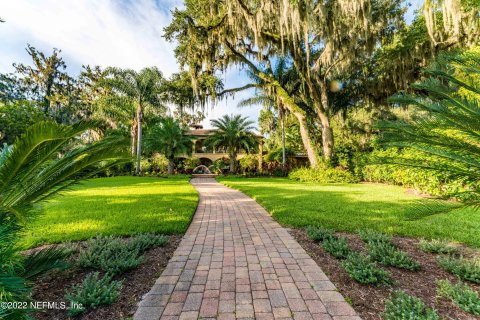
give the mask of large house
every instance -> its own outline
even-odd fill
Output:
[[[214,133],[216,129],[203,129],[203,125],[196,124],[191,126],[191,128],[187,134],[194,137],[194,142],[193,151],[191,156],[199,158],[202,164],[208,166],[212,164],[215,160],[223,158],[228,158],[228,155],[225,150],[221,149],[214,149],[205,145],[204,143],[208,136]],[[262,166],[263,142],[263,136],[259,135],[256,135],[258,142],[258,150],[259,168],[263,167]],[[246,152],[242,152],[238,154],[237,159],[243,158],[246,154]],[[188,158],[185,155],[181,158]]]

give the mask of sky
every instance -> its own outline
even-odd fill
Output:
[[[182,6],[183,0],[0,0],[0,17],[7,22],[0,24],[0,73],[13,72],[12,63],[31,63],[25,50],[27,43],[48,54],[55,48],[62,50],[61,54],[68,66],[67,71],[73,75],[78,75],[82,65],[98,65],[102,67],[113,66],[138,70],[145,67],[157,66],[167,77],[180,70],[173,53],[174,45],[162,38],[163,28],[168,25],[172,18],[170,12],[173,8]],[[204,127],[209,127],[210,120],[226,114],[241,114],[256,122],[258,118],[260,107],[237,108],[237,102],[254,94],[251,90],[238,94],[207,108],[207,117],[203,122]],[[247,82],[245,75],[239,69],[232,69],[224,76],[225,88],[241,86]],[[421,0],[414,0],[408,17]]]

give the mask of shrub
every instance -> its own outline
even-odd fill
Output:
[[[197,157],[191,157],[186,159],[185,159],[184,163],[185,165],[185,169],[189,169],[193,170],[194,169],[201,164],[201,160]]]
[[[151,167],[151,164],[149,160],[147,159],[142,158],[141,162],[140,163],[140,168],[141,172],[145,173],[150,171]]]
[[[307,226],[306,230],[308,237],[317,242],[323,241],[324,240],[333,236],[334,231],[330,229],[325,228],[321,226]]]
[[[425,252],[433,253],[446,254],[453,254],[458,252],[458,249],[455,247],[449,246],[448,241],[442,240],[432,239],[434,240],[428,240],[422,239],[419,243],[418,245],[421,250]]]
[[[477,292],[472,289],[466,284],[460,282],[454,285],[448,280],[439,280],[438,283],[438,288],[437,293],[438,295],[449,299],[456,305],[461,309],[465,311],[474,315],[480,315],[480,298]]]
[[[440,318],[436,312],[436,311],[430,308],[426,307],[423,301],[417,297],[411,296],[402,291],[396,291],[390,299],[385,301],[385,309],[382,315],[384,320],[400,320],[398,319],[407,320],[440,320]]]
[[[156,245],[160,246],[165,244],[167,240],[166,236],[145,234],[146,235],[138,235],[129,240],[125,241],[118,237],[108,236],[110,237],[99,237],[91,239],[87,242],[87,249],[80,252],[78,259],[78,264],[83,267],[100,269],[111,274],[119,274],[136,267],[143,262],[143,258],[142,253],[149,248]]]
[[[389,274],[387,271],[380,268],[373,262],[368,257],[358,253],[352,253],[342,262],[342,266],[352,279],[362,284],[373,284],[377,285],[382,284],[391,284],[391,279]]]
[[[365,229],[360,231],[359,230],[359,235],[362,240],[366,243],[368,244],[383,243],[391,243],[392,237],[389,235],[382,233],[376,231],[371,229]]]
[[[326,183],[357,183],[359,180],[355,177],[347,170],[342,170],[325,167],[323,168],[301,168],[295,169],[289,173],[289,179],[305,182]]]
[[[116,301],[122,286],[122,281],[112,281],[110,276],[106,275],[101,279],[98,272],[94,272],[87,275],[81,283],[73,286],[71,290],[67,292],[65,297],[71,304],[76,304],[82,307],[78,308],[73,308],[69,310],[69,314],[73,316],[84,312],[88,308],[95,308],[99,305],[104,304],[110,304]]]
[[[258,167],[259,160],[258,155],[253,154],[250,154],[246,155],[242,158],[239,161],[240,168],[242,172],[250,172],[255,171]]]
[[[440,257],[437,259],[442,268],[451,273],[457,276],[461,279],[470,281],[475,283],[480,284],[480,261],[476,260],[470,260],[462,258],[456,258],[451,256],[449,257]]]
[[[163,155],[159,153],[155,153],[150,157],[151,167],[152,171],[163,174],[167,172],[168,168],[168,159]]]
[[[419,191],[435,196],[446,196],[462,192],[466,192],[463,196],[466,200],[473,195],[467,192],[478,188],[478,186],[470,185],[459,179],[452,179],[448,177],[447,173],[440,171],[427,170],[423,168],[409,167],[390,164],[373,164],[378,162],[377,158],[398,158],[400,157],[424,162],[429,156],[421,155],[415,150],[406,148],[402,150],[391,148],[385,150],[379,149],[373,151],[369,156],[367,162],[370,163],[362,167],[362,176],[365,181],[385,183],[399,185],[412,188]]]
[[[335,257],[341,259],[345,259],[351,252],[351,250],[349,246],[348,241],[346,237],[335,237],[331,236],[333,237],[328,237],[323,240],[322,245],[324,249]]]
[[[128,247],[137,250],[141,253],[142,253],[152,247],[160,246],[161,247],[165,246],[168,242],[168,237],[163,235],[147,234],[140,234],[136,236],[129,240]]]
[[[384,265],[396,267],[414,271],[419,269],[420,267],[419,263],[414,260],[404,252],[395,247],[393,244],[384,242],[368,243],[369,254],[372,259]]]

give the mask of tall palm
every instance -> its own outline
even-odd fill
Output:
[[[16,140],[12,147],[3,148],[0,158],[0,302],[28,301],[30,297],[31,281],[39,275],[53,268],[65,268],[63,260],[65,253],[55,248],[44,249],[27,256],[20,254],[20,248],[17,244],[25,217],[33,217],[32,209],[35,204],[45,200],[101,170],[128,160],[128,140],[121,136],[110,136],[90,144],[78,146],[78,137],[88,130],[99,128],[99,123],[84,122],[69,126],[60,125],[53,122],[40,122],[28,128],[24,134]],[[0,308],[0,319],[30,319],[26,310]]]
[[[253,122],[248,120],[247,118],[240,115],[224,115],[223,118],[211,120],[211,124],[217,130],[206,139],[206,144],[216,148],[220,147],[225,148],[229,156],[230,166],[230,173],[236,173],[237,154],[242,150],[249,152],[254,150],[258,147],[258,142],[253,132],[254,127],[252,126]]]
[[[155,67],[141,69],[139,72],[130,69],[108,68],[106,70],[107,77],[101,81],[103,85],[111,88],[116,95],[110,97],[112,103],[118,110],[117,114],[121,115],[127,113],[134,112],[131,128],[131,140],[132,156],[136,156],[136,165],[135,174],[140,174],[141,147],[142,145],[142,123],[144,116],[145,110],[149,109],[158,113],[164,112],[166,109],[162,104],[161,99],[161,95],[163,91],[163,83],[164,79],[160,70]]]
[[[175,157],[184,154],[191,155],[193,146],[192,137],[187,135],[187,130],[181,127],[180,123],[169,117],[162,119],[159,124],[152,127],[149,131],[145,140],[145,147],[150,152],[158,152],[164,155],[169,160],[168,169],[168,174],[173,174],[174,168],[174,161]]]
[[[474,196],[472,201],[476,206],[480,204],[480,59],[480,53],[473,53],[469,56],[445,56],[437,66],[425,71],[429,78],[411,87],[417,92],[413,94],[400,94],[394,97],[391,101],[399,104],[413,106],[427,115],[408,121],[384,122],[379,126],[384,132],[383,144],[387,146],[414,148],[422,158],[422,161],[407,159],[381,159],[385,162],[440,171],[447,173],[453,178],[459,178],[473,186],[471,192]]]

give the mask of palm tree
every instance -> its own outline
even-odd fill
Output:
[[[26,216],[32,217],[32,209],[34,205],[51,197],[85,178],[113,165],[128,161],[128,140],[121,136],[110,136],[90,144],[78,146],[78,137],[84,132],[98,128],[100,123],[92,122],[82,122],[69,127],[52,122],[39,122],[31,127],[9,147],[4,147],[0,154],[0,302],[30,301],[31,280],[50,269],[67,267],[63,260],[66,256],[65,252],[56,248],[42,249],[31,255],[22,255],[18,243]],[[0,319],[30,319],[26,310],[0,308]]]
[[[132,156],[136,156],[136,165],[135,174],[140,174],[141,149],[142,143],[142,123],[146,109],[150,109],[150,111],[164,112],[165,108],[161,102],[161,95],[163,91],[163,83],[164,79],[160,70],[155,67],[141,69],[139,72],[130,69],[108,68],[106,70],[107,77],[100,83],[113,90],[116,95],[109,97],[111,103],[117,110],[112,113],[120,115],[130,114],[133,110],[134,114],[131,127],[131,140]]]
[[[186,136],[187,130],[181,127],[181,125],[171,117],[163,118],[158,125],[151,127],[145,140],[145,147],[150,152],[158,152],[164,155],[169,160],[168,169],[168,174],[174,174],[174,161],[175,157],[184,154],[191,155],[193,146],[192,137],[187,135]]]
[[[475,186],[471,192],[472,203],[480,205],[480,102],[480,53],[472,53],[471,55],[451,56],[444,56],[436,66],[424,72],[430,77],[411,87],[417,92],[413,94],[399,94],[390,100],[401,105],[412,106],[422,111],[426,115],[409,121],[383,122],[378,126],[384,131],[383,144],[388,147],[414,148],[423,158],[421,162],[403,158],[381,159],[383,162],[422,168],[444,172],[449,174],[451,178],[462,180],[470,185]]]
[[[254,127],[252,126],[253,122],[248,120],[247,118],[240,115],[224,115],[223,118],[211,120],[211,124],[217,130],[206,139],[205,143],[215,148],[222,147],[220,148],[225,148],[229,156],[230,166],[230,173],[236,173],[237,154],[242,150],[249,152],[254,150],[258,147],[258,142],[253,132]]]

